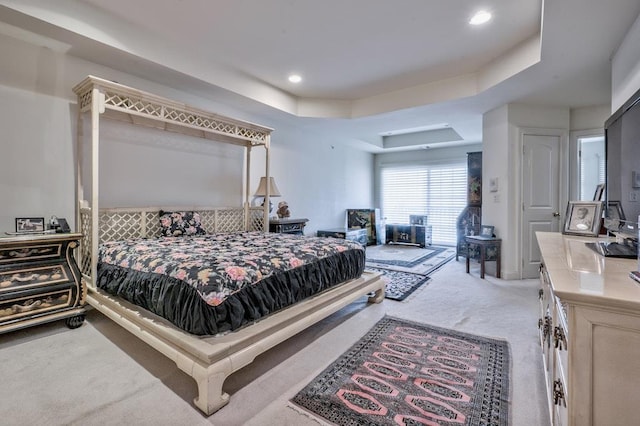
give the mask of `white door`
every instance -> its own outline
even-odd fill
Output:
[[[559,231],[560,227],[559,198],[559,179],[560,149],[561,135],[540,134],[525,132],[522,136],[523,151],[522,166],[522,233],[522,278],[538,278],[538,270],[541,258],[540,252],[535,235],[536,231]]]

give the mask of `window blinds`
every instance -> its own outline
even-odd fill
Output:
[[[409,223],[409,214],[428,214],[428,224],[433,226],[433,243],[438,244],[456,245],[456,218],[466,205],[467,175],[465,160],[443,164],[395,165],[381,167],[381,196],[382,216],[386,219],[386,223]]]

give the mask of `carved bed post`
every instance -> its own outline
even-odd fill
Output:
[[[263,217],[263,232],[268,234],[269,230],[269,217],[270,195],[270,184],[266,184],[266,194],[263,206],[264,206]],[[270,182],[270,135],[265,136],[265,174],[267,183]]]
[[[251,173],[250,174],[251,165],[251,155],[252,145],[248,145],[245,149],[245,165],[246,169],[245,184],[244,195],[245,193],[244,206],[244,230],[246,231],[250,230],[250,224],[251,220],[250,213],[250,204],[249,199],[251,179],[250,181]]]
[[[98,215],[99,211],[99,132],[100,113],[104,111],[104,105],[103,96],[98,88],[94,87],[92,90],[91,109],[91,121],[92,125],[91,140],[91,170],[92,174],[91,181],[91,221],[92,225],[91,232],[91,275],[93,281],[97,276],[97,269],[99,238],[99,219]]]

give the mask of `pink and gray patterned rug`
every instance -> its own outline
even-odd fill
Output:
[[[382,319],[361,339],[327,368],[293,398],[294,408],[318,417],[320,422],[338,425],[492,425],[505,426],[509,424],[510,352],[508,342],[412,322],[387,316]]]

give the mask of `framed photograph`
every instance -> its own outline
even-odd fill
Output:
[[[18,233],[41,232],[45,232],[45,223],[43,217],[33,217],[29,218],[15,218],[16,232]]]
[[[621,202],[619,201],[608,201],[603,217],[615,220],[626,220],[625,214],[624,214]]]
[[[601,201],[568,201],[563,230],[563,234],[569,234],[587,236],[598,236],[600,230],[603,204]]]
[[[480,232],[480,236],[491,238],[493,237],[494,231],[494,226],[485,225],[481,225]]]
[[[597,185],[596,189],[594,194],[593,201],[601,201],[604,199],[602,199],[604,194],[605,184],[603,183]]]
[[[420,225],[422,226],[427,225],[428,221],[428,216],[426,215],[410,215],[409,218],[410,218],[409,223],[411,225]]]
[[[607,230],[614,231],[619,230],[622,223],[626,218],[620,201],[607,201],[603,214],[604,220],[604,226]]]

